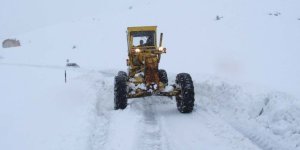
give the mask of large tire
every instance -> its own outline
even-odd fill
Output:
[[[179,85],[181,93],[180,91],[180,93],[177,97],[176,95],[177,109],[182,113],[189,113],[193,111],[194,103],[195,99],[194,98],[194,87],[192,79],[190,75],[186,73],[181,73],[176,76],[176,84]]]
[[[161,69],[159,70],[158,71],[160,82],[165,83],[163,84],[168,85],[168,79],[167,72],[165,70]]]
[[[128,77],[126,72],[122,71],[119,71],[118,74],[118,76],[123,76]]]
[[[115,77],[114,90],[114,108],[115,110],[120,109],[125,109],[127,106],[127,77],[123,75],[119,75]]]

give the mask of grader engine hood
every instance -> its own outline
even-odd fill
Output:
[[[157,55],[151,54],[145,56],[145,68],[144,72],[145,76],[145,81],[147,85],[154,83],[157,85],[159,85],[158,68],[158,59]]]
[[[166,48],[158,47],[157,46],[157,41],[156,26],[144,26],[140,27],[128,27],[127,32],[128,51],[128,55],[127,64],[129,68],[129,76],[132,77],[136,74],[142,72],[146,75],[151,74],[151,77],[150,77],[144,80],[148,83],[152,83],[152,82],[156,83],[159,81],[155,78],[157,78],[155,74],[158,74],[156,70],[158,69],[158,63],[160,62],[161,54],[166,52]],[[160,41],[160,45],[161,47],[161,39]]]

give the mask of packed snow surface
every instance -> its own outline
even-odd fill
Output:
[[[102,0],[72,1],[46,0],[42,1],[28,0],[2,0],[0,12],[0,41],[10,38],[20,40],[21,47],[0,49],[0,150],[117,150],[121,149],[128,150],[248,150],[300,150],[300,68],[298,67],[300,54],[299,50],[300,28],[300,1],[296,0],[260,0],[244,1],[240,0],[162,1],[128,0],[130,1]],[[177,112],[175,100],[167,97],[152,97],[132,99],[125,110],[113,110],[113,101],[114,77],[119,70],[126,70],[127,45],[126,47],[126,26],[157,25],[159,30],[164,32],[164,45],[167,49],[167,54],[162,56],[160,68],[168,70],[169,82],[173,84],[177,73],[186,72],[191,74],[195,88],[195,104],[194,111],[188,115]],[[80,68],[66,67],[67,60],[80,66]]]

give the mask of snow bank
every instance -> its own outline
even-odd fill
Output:
[[[196,87],[197,106],[199,106],[199,109],[203,109],[213,114],[216,114],[221,117],[263,149],[271,149],[275,150],[286,149],[300,149],[299,145],[300,137],[299,131],[300,119],[299,117],[300,113],[300,107],[299,100],[282,92],[270,91],[260,91],[246,90],[250,87],[244,87],[232,84],[214,77],[213,80],[209,79],[205,80],[202,82],[197,82]]]

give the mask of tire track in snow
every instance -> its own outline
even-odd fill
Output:
[[[157,115],[161,117],[162,122],[161,127],[162,134],[164,139],[168,140],[169,149],[183,150],[187,149],[194,150],[203,149],[226,150],[259,150],[259,148],[241,134],[234,129],[220,118],[210,114],[206,111],[200,110],[198,106],[195,106],[195,110],[191,113],[187,114],[182,114],[177,111],[175,102],[171,102],[170,105],[157,105],[157,110],[161,112]]]
[[[98,71],[100,74],[97,78],[95,88],[100,90],[97,93],[97,99],[95,103],[95,112],[94,110],[95,119],[91,122],[95,127],[91,129],[89,143],[90,144],[89,149],[92,150],[110,150],[129,149],[134,149],[138,143],[137,144],[138,139],[140,124],[142,117],[141,113],[137,113],[133,110],[129,104],[126,109],[122,110],[114,110],[113,107],[114,91],[113,93],[114,81],[114,73],[107,71],[108,72]]]
[[[93,127],[90,132],[89,143],[89,149],[91,150],[95,150],[104,149],[106,143],[107,143],[108,134],[108,129],[110,125],[111,116],[109,107],[111,107],[109,103],[110,103],[109,99],[113,98],[111,93],[112,89],[112,85],[108,82],[104,82],[111,79],[109,78],[105,80],[105,77],[95,81],[93,88],[99,89],[98,93],[97,91],[96,101],[93,113],[94,117],[94,120],[92,121]]]
[[[182,114],[177,111],[175,102],[162,97],[151,97],[129,100],[129,106],[124,110],[113,110],[113,77],[108,74],[101,74],[102,75],[97,81],[95,88],[99,89],[94,115],[95,115],[95,120],[93,121],[94,127],[91,131],[89,142],[90,142],[90,150],[97,150],[101,149],[106,150],[130,149],[137,150],[147,150],[186,149],[193,149],[206,148],[238,150],[241,149],[250,150],[259,149],[252,142],[234,129],[227,123],[220,118],[208,112],[202,110],[196,106],[194,112],[190,114]]]
[[[234,128],[259,147],[264,150],[291,150],[295,149],[288,145],[284,145],[278,138],[277,141],[274,137],[268,136],[270,134],[263,134],[267,132],[267,131],[260,128],[262,127],[256,127],[256,128],[249,126],[247,127],[246,123],[245,125],[244,123],[244,127],[239,124],[235,123],[231,123],[231,124]]]
[[[200,110],[196,112],[202,120],[202,122],[216,137],[224,139],[223,140],[223,141],[230,144],[231,149],[238,150],[242,149],[245,150],[257,150],[261,148],[254,143],[237,130],[230,124],[218,116],[210,113],[206,111]]]
[[[141,101],[143,112],[143,125],[142,130],[140,136],[142,137],[138,138],[142,141],[139,141],[139,149],[144,150],[162,150],[162,146],[161,129],[159,124],[159,120],[157,118],[156,111],[153,102],[156,102],[155,97],[148,97],[150,98],[145,98],[141,100],[142,102]]]
[[[239,109],[235,107],[238,106],[238,101],[242,101],[244,97],[239,97],[241,93],[240,88],[226,83],[224,84],[218,84],[214,85],[214,83],[199,83],[195,86],[198,91],[196,91],[197,96],[207,100],[205,103],[198,101],[197,104],[201,105],[201,109],[205,110],[213,116],[221,119],[232,128],[238,132],[248,140],[250,141],[259,148],[263,150],[291,150],[295,149],[288,145],[286,145],[281,141],[282,139],[276,137],[271,135],[273,134],[265,127],[260,125],[253,120],[249,120],[245,114],[244,118],[238,115],[233,114],[233,115],[229,117],[225,115],[231,110],[235,110],[237,113]],[[229,102],[225,102],[226,98]],[[231,104],[235,102],[236,105]],[[226,104],[229,103],[229,105]]]
[[[104,149],[104,147],[107,142],[108,132],[108,128],[110,125],[110,119],[111,119],[109,114],[108,113],[104,113],[103,111],[99,109],[99,106],[102,104],[98,101],[96,105],[96,114],[95,119],[93,124],[93,128],[91,132],[90,139],[90,148],[91,150],[95,150]]]

